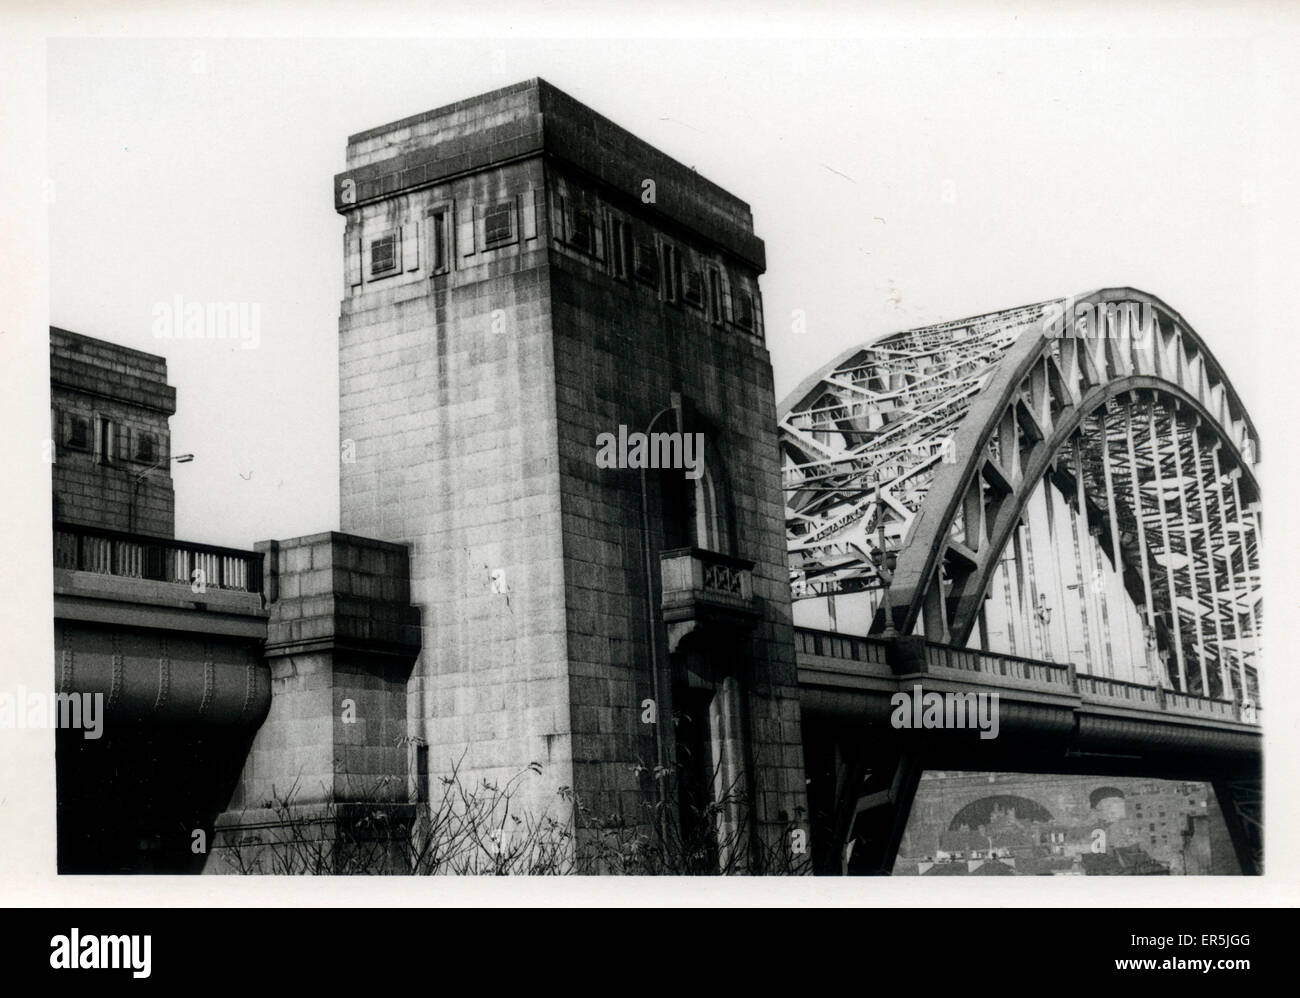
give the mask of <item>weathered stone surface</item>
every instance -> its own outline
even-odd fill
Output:
[[[643,702],[657,694],[666,741],[671,742],[671,662],[657,598],[659,551],[696,543],[675,488],[650,475],[650,580],[641,524],[641,480],[636,470],[597,467],[596,435],[645,427],[677,397],[688,430],[706,434],[727,537],[714,543],[753,563],[754,627],[714,643],[712,674],[744,682],[745,719],[728,701],[719,751],[740,766],[736,726],[743,725],[754,768],[747,775],[765,825],[776,829],[805,805],[770,362],[763,340],[759,276],[764,255],[745,204],[543,82],[531,81],[351,137],[347,170],[336,179],[336,206],[345,217],[345,290],[340,319],[340,432],[347,457],[341,467],[342,528],[411,545],[411,596],[428,635],[410,681],[409,735],[428,741],[430,772],[444,772],[464,755],[464,776],[505,779],[537,760],[546,770],[530,784],[537,807],[553,806],[556,786],[572,786],[595,812],[638,820],[649,784],[636,767],[655,762],[654,727],[642,722]],[[372,243],[390,234],[402,244],[399,265],[373,274]],[[514,215],[501,243],[488,248],[485,215],[506,203]],[[432,212],[447,211],[446,244],[436,247]],[[595,222],[589,237],[576,232],[583,211]],[[662,678],[652,681],[650,633]],[[662,277],[665,264],[682,274],[671,286]],[[616,250],[615,224],[630,234]]]
[[[170,472],[170,441],[168,419],[176,410],[175,389],[167,384],[166,361],[161,357],[51,326],[50,333],[51,429],[54,520],[168,538],[174,536],[174,497]],[[105,453],[97,440],[97,422],[103,420],[112,424],[111,446]],[[146,434],[153,442],[151,450],[141,451],[137,445]],[[77,441],[74,422],[82,421],[83,441]]]

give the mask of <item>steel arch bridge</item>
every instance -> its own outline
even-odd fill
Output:
[[[778,411],[797,638],[807,663],[828,661],[827,648],[850,648],[838,634],[862,634],[865,659],[872,641],[892,642],[893,673],[904,671],[896,637],[951,656],[959,650],[1050,666],[1064,665],[1075,694],[1122,692],[1151,706],[1192,705],[1203,714],[1258,728],[1261,632],[1259,441],[1253,422],[1221,366],[1186,320],[1158,298],[1133,288],[1113,288],[887,335],[844,353],[800,384]],[[825,705],[814,690],[804,699]]]

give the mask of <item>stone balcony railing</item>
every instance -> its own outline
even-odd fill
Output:
[[[680,637],[706,621],[728,626],[751,627],[760,614],[753,592],[752,571],[754,562],[698,548],[682,548],[662,552],[660,557],[662,618],[670,625],[670,647],[675,648]]]
[[[261,594],[263,557],[261,553],[58,522],[54,527],[54,568],[66,570],[190,586],[199,581],[205,589]]]

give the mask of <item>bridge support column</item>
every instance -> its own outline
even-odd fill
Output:
[[[847,784],[846,789],[857,785],[857,793],[846,793],[843,800],[842,826],[845,830],[841,841],[841,874],[846,875],[891,875],[907,823],[923,768],[918,755],[906,750],[866,760],[859,760],[854,781]]]
[[[812,808],[814,872],[821,875],[891,875],[923,768],[919,755],[890,741],[876,728],[854,725],[807,733],[805,752],[810,772],[809,801]]]
[[[1243,875],[1263,875],[1263,844],[1262,779],[1257,776],[1253,778],[1215,780],[1212,785]]]
[[[409,737],[407,717],[407,682],[420,647],[419,611],[409,605],[407,549],[401,546],[334,532],[256,546],[265,554],[271,613],[265,655],[272,673],[271,709],[254,740],[232,800],[215,824],[213,848],[205,873],[362,873],[411,872],[403,866],[421,787],[408,787],[409,775],[419,776],[419,738]]]

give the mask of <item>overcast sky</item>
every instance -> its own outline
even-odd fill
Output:
[[[762,285],[778,400],[799,380],[847,346],[899,329],[1112,285],[1133,285],[1163,298],[1205,336],[1270,438],[1259,404],[1267,364],[1257,268],[1269,170],[1280,122],[1250,38],[1131,38],[1093,26],[1088,37],[937,38],[845,29],[836,40],[415,40],[55,40],[48,50],[51,323],[166,356],[179,404],[172,425],[173,453],[193,451],[196,462],[175,468],[178,537],[239,546],[338,527],[336,329],[344,220],[332,208],[331,184],[351,133],[538,75],[749,202],[769,259]],[[258,349],[220,340],[157,340],[151,333],[153,308],[180,295],[185,302],[257,303],[262,317]],[[808,315],[804,335],[789,331],[795,308]]]

